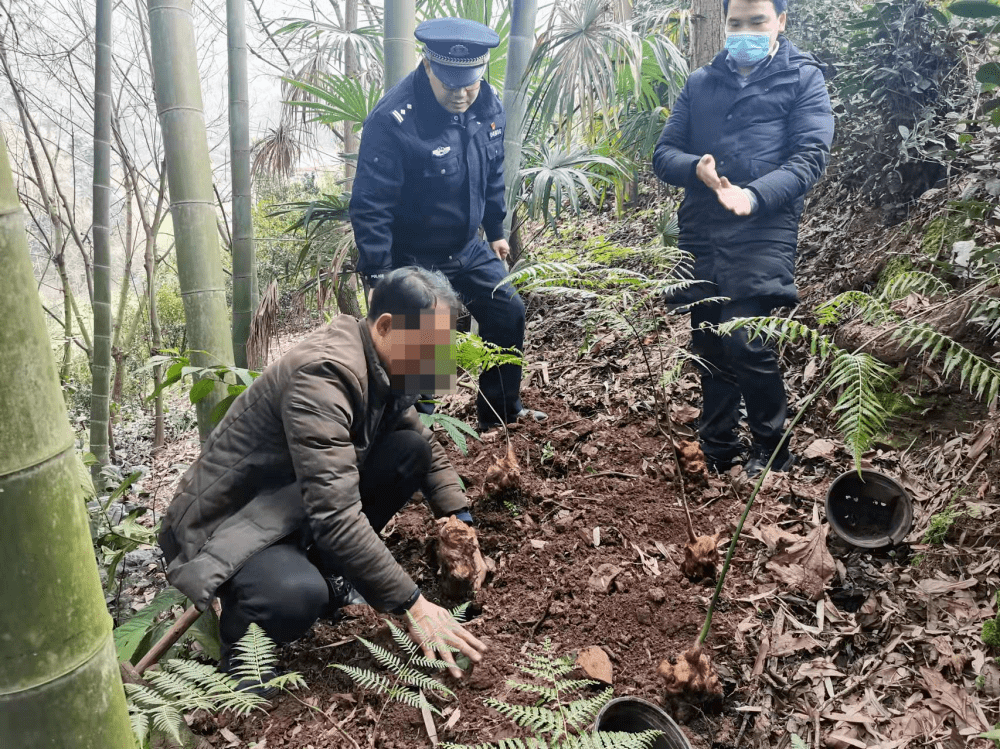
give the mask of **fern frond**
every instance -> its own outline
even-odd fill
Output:
[[[144,639],[159,615],[173,606],[182,604],[186,599],[183,593],[172,587],[168,587],[156,594],[149,604],[131,618],[114,629],[114,640],[119,660],[131,661],[136,654]]]
[[[403,661],[397,656],[381,646],[359,636],[355,638],[362,643],[383,668],[393,673],[398,673],[404,666]]]
[[[600,693],[587,698],[572,701],[564,706],[564,716],[568,724],[578,731],[592,723],[597,714],[604,705],[612,699],[614,692],[613,688],[607,688]]]
[[[386,620],[389,629],[392,637],[396,643],[411,659],[419,656],[419,649],[407,632],[390,620]]]
[[[913,292],[929,295],[943,295],[950,292],[948,285],[933,275],[924,271],[910,270],[895,274],[885,282],[880,294],[881,298],[889,302],[904,298]]]
[[[766,317],[735,318],[715,326],[719,335],[730,335],[741,329],[745,330],[749,340],[760,338],[767,343],[771,343],[776,345],[797,343],[801,341],[807,344],[810,353],[824,362],[831,354],[840,350],[828,337],[800,322],[784,318],[766,316]],[[704,324],[703,327],[712,328],[710,324]]]
[[[831,369],[829,384],[830,389],[844,388],[832,411],[840,415],[835,428],[842,433],[845,443],[852,449],[856,465],[860,466],[861,455],[869,448],[876,435],[884,430],[889,414],[880,395],[894,380],[894,375],[888,366],[866,353],[841,352],[834,360]]]
[[[893,337],[905,346],[915,346],[931,360],[937,359],[944,355],[942,374],[946,377],[957,371],[960,379],[960,385],[964,388],[967,380],[969,391],[977,398],[991,402],[1000,390],[1000,371],[989,361],[978,356],[953,339],[927,325],[903,325]]]
[[[331,667],[342,671],[348,675],[354,682],[363,688],[379,694],[388,694],[391,688],[391,683],[388,677],[373,672],[369,670],[342,664],[332,664]]]
[[[145,746],[149,733],[150,728],[148,715],[134,706],[130,706],[130,722],[133,733],[138,742],[139,746]]]
[[[401,685],[396,685],[389,689],[386,695],[390,701],[399,702],[419,710],[427,710],[441,716],[440,711],[425,698],[422,693]]]
[[[548,700],[553,701],[559,699],[560,695],[579,691],[588,687],[600,684],[600,682],[588,679],[566,680],[543,684],[533,684],[520,682],[513,680],[506,680],[506,685],[514,690],[538,695]]]
[[[597,263],[589,262],[563,262],[544,261],[524,264],[521,268],[515,268],[497,285],[497,289],[506,284],[510,284],[522,290],[534,290],[548,286],[557,288],[560,283],[568,284],[568,288],[576,288],[580,278],[601,267]]]
[[[158,707],[153,710],[150,715],[152,725],[157,729],[167,734],[179,744],[184,744],[180,734],[180,726],[183,720],[182,714],[173,706],[165,704]]]
[[[978,298],[973,301],[968,316],[970,322],[985,329],[985,333],[990,339],[994,339],[1000,332],[1000,300],[992,297]]]
[[[875,325],[899,320],[899,316],[888,307],[884,302],[865,292],[854,290],[849,290],[834,297],[816,308],[817,319],[821,325],[838,325],[848,317],[856,313],[867,323]]]
[[[537,733],[553,733],[563,730],[563,721],[559,713],[546,707],[535,706],[513,705],[491,698],[483,701],[487,706],[491,707],[504,716],[512,720],[520,726],[528,729]]]
[[[405,667],[396,673],[398,680],[406,685],[430,691],[437,691],[448,696],[454,696],[453,692],[443,684],[437,681],[433,678],[413,668]]]
[[[657,730],[648,730],[636,733],[614,732],[601,732],[590,734],[582,734],[570,738],[562,744],[562,749],[651,749],[658,738],[662,736],[662,732]]]
[[[264,683],[271,675],[271,670],[277,659],[275,643],[267,636],[259,625],[251,623],[245,635],[237,643],[235,648],[239,656],[236,660],[238,664],[234,670],[234,675],[238,680],[245,679],[250,679],[257,683]]]

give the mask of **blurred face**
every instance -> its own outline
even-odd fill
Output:
[[[468,110],[478,96],[481,85],[481,79],[470,86],[457,89],[447,88],[434,74],[428,59],[424,58],[423,65],[430,81],[432,90],[439,104],[452,114],[461,114]]]
[[[380,359],[386,368],[394,391],[411,395],[453,392],[456,387],[457,372],[456,351],[456,313],[449,307],[441,304],[412,315],[406,315],[383,313],[372,326],[373,342]]]
[[[726,33],[747,33],[766,34],[770,41],[769,47],[773,47],[779,33],[784,32],[786,20],[786,13],[776,14],[772,0],[730,0],[729,8],[726,20]]]

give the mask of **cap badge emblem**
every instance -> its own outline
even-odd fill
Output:
[[[432,155],[436,157],[441,157],[449,153],[451,149],[450,146],[444,146],[436,148],[432,151]]]
[[[463,57],[468,56],[469,52],[468,48],[465,45],[457,44],[452,46],[449,50],[449,55],[453,57]]]

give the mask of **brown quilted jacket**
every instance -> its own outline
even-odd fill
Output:
[[[436,517],[452,514],[468,505],[457,476],[442,448],[422,424],[413,406],[416,398],[392,396],[388,378],[375,353],[366,322],[342,315],[307,338],[268,368],[235,402],[204,444],[201,455],[181,479],[178,491],[164,518],[159,540],[168,561],[167,579],[204,611],[219,588],[251,555],[301,528],[305,520],[324,559],[355,586],[370,604],[382,611],[392,610],[408,600],[416,588],[361,512],[358,471],[379,435],[395,429],[415,429],[431,442],[433,459],[423,490]]]

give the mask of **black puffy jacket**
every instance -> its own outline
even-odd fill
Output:
[[[719,295],[735,299],[766,295],[783,304],[798,301],[793,276],[798,229],[805,194],[820,177],[828,162],[834,124],[830,101],[819,62],[781,37],[774,58],[754,71],[742,87],[739,74],[731,68],[724,50],[710,63],[690,75],[660,137],[653,156],[654,171],[662,181],[686,188],[679,214],[680,246],[695,256],[694,277],[714,284],[698,284],[673,301],[687,301]],[[708,152],[715,157],[718,175],[727,177],[732,184],[752,189],[760,204],[753,215],[741,218],[723,209],[714,193],[695,176],[697,161]]]

